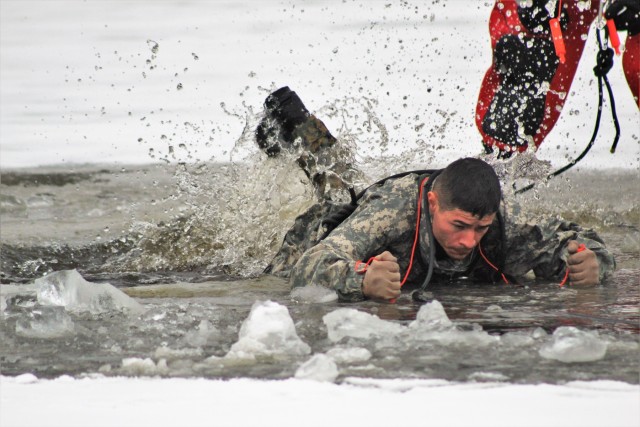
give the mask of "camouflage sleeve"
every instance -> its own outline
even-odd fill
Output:
[[[411,175],[401,179],[386,182],[383,186],[369,189],[356,210],[324,240],[304,253],[292,270],[290,281],[292,287],[299,287],[313,284],[327,287],[336,291],[340,299],[346,301],[358,301],[364,299],[362,288],[363,275],[355,272],[355,265],[358,260],[366,262],[370,258],[388,249],[396,256],[405,256],[397,252],[411,245],[411,236],[415,231],[414,224],[417,193],[416,177]]]
[[[593,230],[584,228],[558,217],[552,217],[538,220],[531,219],[525,223],[517,224],[510,224],[508,218],[506,223],[507,243],[507,256],[505,266],[505,272],[517,277],[521,277],[532,269],[537,277],[548,279],[557,278],[564,273],[568,256],[567,245],[570,240],[574,240],[585,245],[596,254],[600,268],[600,283],[604,282],[615,270],[615,261],[612,255],[607,249],[602,239]]]

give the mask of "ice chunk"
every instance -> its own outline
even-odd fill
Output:
[[[137,314],[144,310],[140,304],[113,286],[107,283],[92,283],[87,281],[75,270],[65,270],[52,273],[35,280],[38,301],[41,305],[50,306],[64,306],[68,311],[77,312],[83,312],[87,311],[96,314],[117,310],[126,310]]]
[[[336,301],[339,298],[336,292],[323,286],[315,285],[309,285],[295,288],[291,291],[291,297],[294,301],[310,303],[324,303]]]
[[[196,347],[200,347],[205,346],[208,342],[220,338],[220,332],[207,320],[202,320],[199,324],[197,328],[189,331],[185,335],[184,340],[190,345]]]
[[[433,331],[434,330],[440,331],[453,329],[454,325],[448,317],[441,303],[436,300],[434,300],[422,306],[421,306],[416,316],[415,321],[411,322],[410,329],[416,329]]]
[[[390,336],[394,336],[402,332],[403,328],[401,325],[380,319],[378,316],[359,311],[355,309],[347,308],[341,308],[324,315],[323,320],[328,330],[328,337],[333,342],[337,342],[346,337],[365,339],[376,337]]]
[[[199,359],[203,357],[203,352],[201,348],[195,349],[173,349],[165,346],[157,347],[153,357],[159,360],[163,359],[167,361],[172,361],[182,359]]]
[[[148,358],[143,359],[139,358],[126,358],[122,360],[122,366],[121,371],[126,374],[137,376],[148,376],[165,375],[169,372],[167,365],[166,360],[162,359],[156,364],[152,359]]]
[[[544,344],[539,351],[540,356],[548,359],[552,359],[567,363],[576,362],[586,362],[599,360],[605,357],[607,349],[607,342],[601,339],[596,331],[586,331],[580,330],[574,327],[559,327],[554,332],[550,341]]]
[[[349,364],[364,362],[370,359],[372,356],[371,352],[368,349],[360,347],[354,347],[348,348],[340,347],[336,347],[329,350],[326,354],[333,359],[336,363]]]
[[[508,381],[509,377],[501,373],[493,372],[475,372],[468,376],[469,381],[486,382],[491,382]]]
[[[303,356],[310,353],[310,347],[298,337],[293,321],[286,307],[271,301],[258,302],[253,304],[250,314],[240,328],[239,339],[231,348],[226,357],[251,358],[258,356]]]
[[[513,347],[522,346],[520,347],[530,346],[534,344],[535,340],[532,335],[532,332],[508,332],[504,334],[499,337],[501,344],[508,346],[515,346]]]
[[[75,330],[74,322],[62,307],[41,307],[30,312],[27,317],[20,318],[16,323],[16,335],[28,338],[51,339],[64,337],[73,334]]]
[[[308,379],[318,381],[334,382],[339,373],[337,366],[332,358],[324,354],[315,354],[315,355],[298,368],[294,376],[299,379]]]
[[[497,342],[500,338],[489,335],[480,325],[472,325],[472,330],[462,330],[454,325],[448,317],[441,303],[434,299],[433,301],[422,306],[416,316],[416,320],[410,323],[408,328],[409,334],[408,341],[434,341],[444,345],[464,345],[473,347],[490,345]]]
[[[6,315],[15,310],[22,311],[21,308],[32,308],[37,304],[36,293],[36,288],[34,284],[20,285],[3,284],[0,287],[0,320],[2,320]]]

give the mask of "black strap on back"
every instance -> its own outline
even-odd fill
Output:
[[[372,184],[356,195],[355,191],[353,187],[348,188],[351,198],[350,203],[341,204],[336,206],[335,210],[332,211],[322,219],[321,223],[325,231],[321,236],[318,241],[325,239],[332,231],[352,214],[358,206],[358,201],[363,197],[367,190],[375,186],[380,186],[389,180],[401,178],[411,174],[426,175],[424,174],[431,175],[440,170],[438,169],[428,169],[424,170],[418,170],[406,171],[386,177]]]

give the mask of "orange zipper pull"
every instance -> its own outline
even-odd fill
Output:
[[[614,20],[612,19],[608,19],[607,22],[607,27],[609,35],[609,38],[611,45],[615,51],[616,55],[620,55],[620,41],[615,24]]]
[[[556,54],[559,57],[560,63],[565,63],[565,58],[566,50],[565,45],[563,39],[560,23],[558,18],[553,18],[549,20],[551,32]]]

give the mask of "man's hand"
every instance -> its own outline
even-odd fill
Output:
[[[593,286],[599,284],[599,264],[596,256],[594,252],[587,248],[581,251],[578,250],[579,246],[578,241],[570,241],[567,247],[569,254],[567,261],[569,272],[569,281],[571,285],[580,286]]]
[[[400,269],[396,258],[390,252],[386,251],[375,257],[376,258],[369,266],[364,276],[362,288],[364,295],[371,298],[390,300],[396,298],[400,295],[401,281]]]

